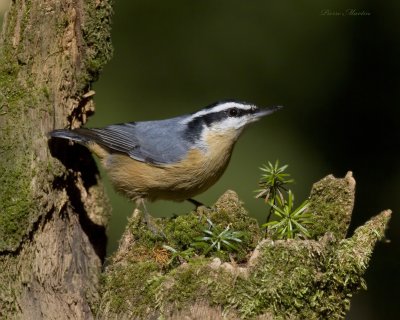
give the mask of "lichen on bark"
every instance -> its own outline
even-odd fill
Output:
[[[356,230],[352,237],[345,239],[354,199],[354,181],[350,172],[343,180],[329,176],[314,185],[310,200],[315,220],[314,239],[300,239],[284,240],[260,239],[261,230],[247,215],[235,193],[231,191],[223,195],[211,209],[190,213],[184,217],[154,220],[156,224],[166,237],[156,236],[146,230],[138,211],[131,219],[122,239],[120,247],[103,276],[101,302],[98,309],[98,317],[125,319],[154,317],[161,316],[167,319],[181,319],[187,316],[208,319],[212,314],[215,320],[224,316],[230,319],[242,318],[249,319],[343,319],[349,307],[352,294],[366,285],[363,276],[376,242],[382,239],[391,214],[389,210],[383,212]],[[244,248],[248,255],[242,260],[224,255],[208,257],[198,256],[172,267],[166,263],[171,256],[161,249],[163,242],[184,249],[201,233],[203,216],[208,217],[221,226],[235,225],[236,230],[245,232],[253,237]],[[323,225],[327,228],[323,234]],[[247,221],[241,224],[236,221]]]

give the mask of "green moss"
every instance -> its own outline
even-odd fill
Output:
[[[167,268],[155,258],[154,251],[160,248],[160,239],[152,237],[142,229],[138,215],[133,217],[124,237],[124,243],[115,257],[111,267],[106,271],[107,283],[99,310],[100,314],[106,318],[121,315],[133,315],[140,318],[159,317],[170,317],[178,310],[184,310],[197,303],[220,307],[228,318],[252,319],[260,315],[275,319],[343,319],[348,308],[352,294],[366,285],[363,276],[376,241],[382,238],[390,216],[390,212],[384,212],[356,230],[353,237],[340,241],[330,232],[326,234],[318,240],[263,240],[257,247],[255,255],[249,264],[221,263],[218,259],[199,257],[194,258],[173,268]],[[218,200],[213,209],[200,213],[194,213],[168,220],[156,220],[158,228],[165,226],[164,231],[168,244],[174,243],[176,247],[185,248],[201,229],[198,225],[206,216],[222,226],[229,224],[239,229],[246,227],[253,232],[257,227],[250,219],[234,193],[228,192]],[[349,207],[347,192],[341,192],[343,185],[333,180],[325,185],[328,190],[319,189],[320,195],[333,191],[332,185],[336,186],[340,199],[332,197],[339,207],[337,211]],[[246,249],[253,248],[254,239],[249,235]],[[150,271],[142,266],[145,261],[151,265]],[[111,294],[107,289],[110,285],[114,286]],[[142,300],[137,299],[137,293],[141,296]]]
[[[79,82],[86,86],[88,82],[93,82],[97,80],[100,72],[105,65],[111,58],[113,51],[111,40],[111,27],[112,7],[110,2],[100,1],[102,2],[85,1],[85,19],[83,27],[83,37],[86,44],[86,52],[85,59],[86,71],[81,75],[81,79]]]
[[[333,233],[337,239],[343,239],[346,235],[350,221],[354,200],[354,189],[355,183],[350,171],[345,178],[337,179],[330,175],[313,185],[310,197],[309,210],[314,216],[313,222],[308,229],[313,238],[317,238],[324,235],[328,231]]]
[[[153,232],[147,225],[144,220],[144,217],[139,213],[133,217],[129,220],[127,228],[133,237],[137,244],[147,249],[152,248],[161,244],[164,240],[163,235],[159,232]],[[159,223],[152,221],[154,228],[160,228]]]
[[[315,279],[317,274],[323,270],[324,260],[315,259],[314,254],[319,251],[319,247],[317,243],[297,240],[291,241],[283,241],[269,242],[264,245],[261,256],[254,268],[254,271],[249,279],[239,279],[237,286],[238,289],[229,294],[229,301],[237,299],[238,291],[242,293],[240,299],[241,303],[239,309],[239,313],[246,318],[267,312],[283,318],[289,317],[292,314],[301,315],[297,318],[311,319],[310,315],[317,309],[317,306],[311,307],[309,301],[314,294],[312,285]]]
[[[163,230],[166,236],[168,245],[179,251],[186,250],[194,243],[196,238],[200,237],[205,235],[203,230],[208,229],[207,219],[211,220],[217,229],[222,230],[229,226],[232,230],[242,232],[241,238],[242,242],[237,246],[239,250],[228,252],[225,251],[213,252],[214,256],[219,258],[224,261],[230,261],[230,257],[240,263],[245,260],[249,252],[253,250],[261,237],[260,229],[256,220],[248,216],[247,212],[242,206],[235,192],[228,191],[221,197],[213,208],[209,209],[202,209],[198,212],[194,212],[171,219],[164,220],[160,226]],[[198,249],[198,253],[203,254],[205,250]]]
[[[238,251],[233,253],[223,252],[218,257],[225,261],[230,261],[230,256],[234,258],[238,263],[243,262],[248,258],[248,254],[254,249],[261,238],[261,231],[256,220],[248,216],[247,212],[241,205],[236,195],[236,199],[231,197],[231,201],[237,204],[239,204],[229,208],[222,206],[216,208],[218,209],[211,212],[210,217],[214,224],[224,228],[229,225],[232,230],[239,231],[243,234],[240,239],[243,241],[238,246]]]
[[[34,86],[31,79],[21,77],[20,73],[24,71],[23,67],[18,59],[18,55],[11,42],[11,38],[4,38],[0,51],[0,160],[0,251],[16,249],[24,236],[28,233],[40,214],[37,199],[34,194],[35,185],[31,184],[38,168],[31,165],[36,157],[31,145],[39,131],[30,120],[30,108],[43,102],[42,98],[43,94],[38,92]],[[17,6],[11,6],[4,34],[12,34],[15,27],[17,12]],[[27,20],[23,19],[21,27],[22,29]],[[19,50],[23,50],[23,46],[19,46]],[[29,2],[26,6],[29,10]]]
[[[16,82],[18,73],[20,69],[16,58],[13,50],[12,50],[10,45],[5,45],[0,52],[0,83],[1,87],[0,104],[3,110],[7,112],[14,111],[16,107],[15,103],[22,99],[26,97],[26,93]]]
[[[29,182],[32,176],[26,170],[28,163],[20,160],[18,162],[3,158],[0,167],[2,174],[0,177],[0,192],[1,196],[0,203],[0,251],[5,249],[12,250],[20,242],[21,238],[25,235],[29,217],[34,202],[31,195]]]
[[[34,212],[37,207],[32,194],[32,188],[31,183],[34,172],[31,167],[31,161],[33,156],[28,144],[31,140],[29,133],[30,123],[24,121],[28,106],[34,100],[32,93],[17,80],[17,76],[19,71],[19,67],[10,45],[5,45],[0,52],[0,104],[2,112],[0,122],[0,151],[1,155],[0,170],[0,251],[7,250],[14,250],[29,229],[30,222],[35,220],[35,216]]]
[[[118,265],[105,277],[102,280],[104,292],[107,292],[107,297],[112,297],[109,301],[109,305],[112,310],[117,310],[123,314],[129,314],[132,316],[138,316],[148,311],[147,309],[149,305],[155,305],[155,290],[162,278],[159,273],[159,269],[156,263],[149,261],[145,261],[132,264],[124,265]],[[133,309],[127,308],[132,304],[140,307]],[[147,279],[146,282],[142,280]]]
[[[196,237],[202,236],[202,230],[205,228],[206,220],[205,216],[197,215],[194,212],[189,214],[180,216],[173,219],[169,219],[165,221],[164,231],[167,236],[168,242],[170,246],[180,251],[187,249]]]
[[[167,279],[159,289],[158,296],[159,294],[159,301],[161,304],[161,310],[165,309],[165,306],[173,310],[180,310],[187,306],[187,302],[203,298],[209,295],[206,276],[208,273],[208,266],[204,263],[208,260],[200,260],[195,264],[193,264],[172,270]]]
[[[32,183],[37,172],[40,168],[32,166],[36,156],[31,145],[39,133],[30,118],[29,113],[32,106],[39,105],[45,100],[44,93],[34,87],[30,79],[19,79],[18,75],[21,69],[10,43],[4,43],[0,53],[0,104],[1,108],[0,123],[0,152],[1,156],[0,167],[0,251],[16,249],[23,238],[31,229],[32,225],[40,215],[38,200],[33,193],[36,185]]]

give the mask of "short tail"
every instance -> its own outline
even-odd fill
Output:
[[[81,144],[86,145],[91,141],[95,140],[95,135],[91,130],[83,128],[79,128],[81,129],[70,130],[66,129],[60,129],[54,130],[48,133],[48,136],[54,138],[59,138],[74,141]]]
[[[99,138],[95,131],[90,129],[82,128],[72,130],[62,129],[54,130],[48,133],[48,136],[52,138],[58,138],[70,140],[78,143],[88,148],[92,152],[94,153],[101,159],[107,156],[109,153],[108,149],[103,146],[98,144]]]

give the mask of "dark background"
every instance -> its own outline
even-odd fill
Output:
[[[278,159],[289,166],[289,170],[297,182],[293,187],[298,204],[308,196],[312,183],[330,173],[341,178],[351,169],[357,181],[356,200],[350,235],[355,228],[383,209],[391,208],[394,212],[387,235],[389,241],[378,244],[366,275],[368,290],[358,293],[353,299],[347,319],[398,319],[400,308],[396,294],[400,285],[400,220],[398,216],[400,206],[398,182],[400,178],[399,134],[400,70],[400,1],[325,1],[322,6],[318,0],[301,3],[297,1],[192,1],[130,1],[114,0],[113,39],[115,54],[94,87],[96,91],[96,115],[89,120],[88,127],[101,126],[113,123],[166,118],[194,111],[215,101],[230,98],[252,102],[260,106],[285,105],[284,109],[249,128],[238,143],[230,165],[223,178],[212,188],[196,199],[210,205],[227,189],[236,190],[251,214],[263,221],[266,212],[263,202],[253,198],[260,172],[258,168],[264,163]],[[109,231],[109,253],[116,249],[118,241],[134,206],[113,192],[112,188],[107,184],[114,210]],[[192,208],[189,204],[158,202],[149,206],[149,211],[156,216],[183,214]]]

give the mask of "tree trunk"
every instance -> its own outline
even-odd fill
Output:
[[[105,253],[106,241],[105,229],[110,209],[99,179],[95,163],[87,150],[78,146],[48,144],[47,133],[53,129],[66,127],[75,128],[86,122],[86,116],[94,111],[90,86],[96,78],[101,68],[111,56],[110,29],[111,6],[108,0],[13,0],[4,21],[0,45],[0,248],[0,318],[37,319],[92,319],[91,305],[98,299],[98,282]]]

